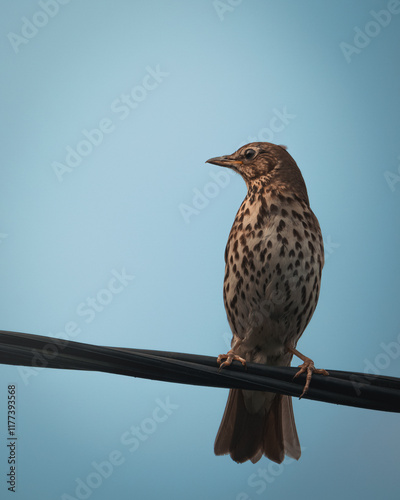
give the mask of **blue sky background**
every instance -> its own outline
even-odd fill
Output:
[[[287,145],[305,176],[312,207],[319,218],[325,240],[327,258],[318,308],[298,347],[321,367],[400,376],[400,335],[398,314],[400,181],[400,68],[400,13],[380,14],[381,27],[370,11],[400,11],[396,2],[366,0],[326,2],[268,1],[93,1],[62,3],[22,1],[4,4],[0,21],[2,77],[0,204],[1,329],[64,337],[66,325],[75,324],[72,340],[90,343],[216,355],[226,351],[230,335],[222,300],[223,254],[232,221],[245,193],[244,181],[204,162],[210,157],[230,153],[254,138]],[[2,498],[81,499],[253,499],[310,498],[398,498],[399,416],[296,399],[294,407],[303,454],[298,463],[288,460],[278,467],[267,460],[240,465],[213,454],[213,443],[227,398],[227,390],[176,385],[103,374],[0,366],[0,494]],[[17,384],[17,494],[7,492],[6,403],[8,384]],[[76,167],[66,165],[67,147],[86,153]],[[109,282],[118,272],[129,276],[117,290]],[[141,428],[140,441],[132,441],[132,426]],[[346,57],[340,45],[345,43],[357,48]],[[132,109],[121,102],[133,92]],[[54,162],[68,166],[64,171],[55,172]],[[85,143],[84,129],[96,145]],[[96,471],[96,464],[103,464],[103,477]],[[112,471],[102,462],[113,461]],[[96,297],[96,310],[88,303]]]

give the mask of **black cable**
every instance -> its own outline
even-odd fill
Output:
[[[305,375],[292,379],[298,368],[284,367],[274,367],[251,363],[244,367],[235,361],[230,367],[220,370],[215,357],[180,353],[99,346],[30,334],[5,331],[0,331],[0,364],[16,365],[62,369],[96,371],[169,382],[224,388],[236,388],[269,391],[300,397],[305,381]],[[391,412],[400,412],[400,379],[391,377],[375,376],[352,372],[329,370],[329,376],[313,375],[309,390],[304,398],[337,404]]]

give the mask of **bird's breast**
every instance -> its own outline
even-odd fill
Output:
[[[231,328],[239,337],[243,337],[252,329],[253,336],[270,343],[277,337],[277,342],[281,344],[292,338],[296,341],[303,331],[314,311],[318,299],[323,256],[322,239],[318,223],[312,211],[306,206],[298,202],[283,203],[276,199],[267,200],[263,198],[257,202],[245,200],[239,210],[231,230],[225,253],[226,265],[224,284],[224,302]]]

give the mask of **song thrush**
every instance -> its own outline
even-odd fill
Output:
[[[274,366],[289,366],[294,353],[304,361],[298,372],[308,374],[302,396],[308,389],[313,371],[327,375],[327,371],[315,369],[313,361],[295,350],[296,344],[310,320],[318,301],[324,256],[323,242],[319,222],[310,208],[306,185],[297,164],[284,147],[265,142],[257,142],[243,146],[231,155],[208,159],[208,163],[230,168],[241,175],[246,183],[248,192],[236,215],[228,240],[225,252],[224,302],[233,337],[230,350],[217,358],[221,368],[229,365],[235,360],[267,364]],[[291,397],[279,394],[235,389],[231,389],[215,443],[215,455],[229,454],[238,463],[250,460],[255,464],[263,455],[280,464],[286,455],[298,459],[301,452],[294,419]]]

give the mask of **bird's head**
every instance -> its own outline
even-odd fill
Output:
[[[230,168],[241,175],[249,188],[260,181],[264,184],[269,186],[273,189],[294,193],[308,203],[308,198],[305,183],[301,173],[296,163],[290,154],[286,150],[286,146],[281,146],[266,142],[254,142],[241,147],[237,151],[230,155],[211,158],[206,162],[213,164]]]

